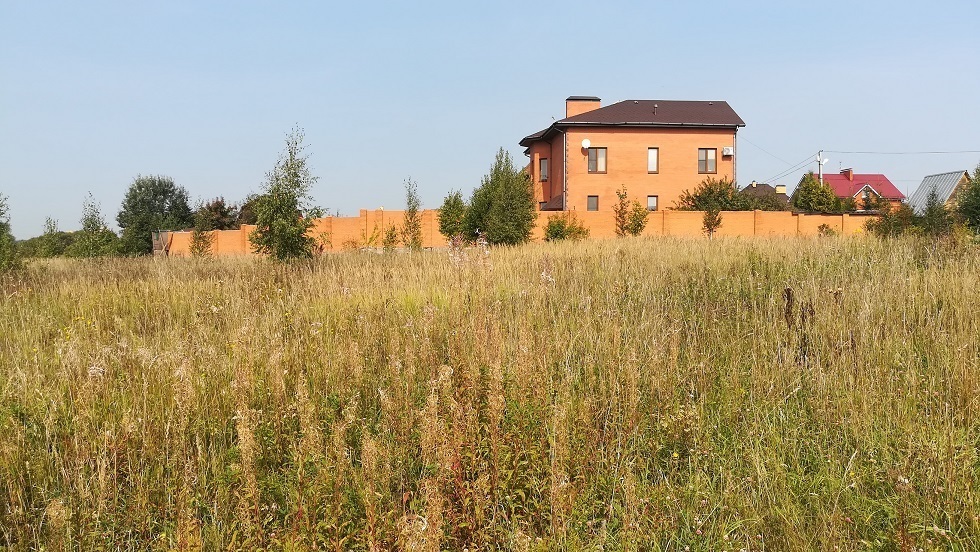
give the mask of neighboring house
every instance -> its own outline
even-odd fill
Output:
[[[906,196],[894,186],[884,174],[860,174],[854,173],[852,168],[842,170],[839,174],[823,174],[824,183],[830,187],[837,197],[844,199],[850,198],[854,199],[857,210],[865,210],[867,202],[872,194],[878,198],[888,201],[892,207],[898,207]]]
[[[945,205],[955,205],[956,196],[970,180],[969,172],[964,170],[932,175],[925,177],[916,190],[909,198],[908,203],[915,213],[920,215],[924,213],[930,192],[934,189],[939,202]]]
[[[527,170],[534,184],[535,197],[540,211],[611,211],[617,200],[616,191],[625,185],[631,199],[636,199],[650,210],[671,208],[684,190],[691,190],[707,177],[735,179],[736,159],[736,131],[746,124],[725,101],[626,100],[602,108],[599,97],[573,96],[566,99],[566,117],[519,141],[530,161]]]
[[[758,199],[764,199],[770,197],[774,197],[775,201],[783,205],[789,205],[789,197],[787,193],[786,185],[781,184],[774,186],[754,181],[739,191],[741,194]]]

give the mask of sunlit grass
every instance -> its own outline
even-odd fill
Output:
[[[28,549],[409,549],[622,550],[975,549],[980,547],[978,428],[980,285],[976,247],[936,247],[908,240],[886,243],[858,238],[810,240],[615,240],[480,251],[334,255],[290,267],[253,259],[192,260],[162,259],[39,262],[2,284],[0,300],[0,548]]]

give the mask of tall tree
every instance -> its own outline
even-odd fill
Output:
[[[529,241],[537,215],[535,207],[531,181],[528,174],[520,168],[515,167],[509,154],[502,147],[498,152],[489,176],[492,193],[490,209],[486,217],[486,237],[489,243],[498,244],[515,245]]]
[[[194,228],[200,230],[228,230],[236,228],[238,224],[239,212],[238,208],[233,204],[228,203],[223,197],[217,197],[199,205],[194,214]]]
[[[122,254],[141,255],[152,253],[152,241],[151,232],[159,230],[180,230],[193,226],[193,214],[189,204],[187,191],[182,187],[175,185],[171,177],[161,176],[140,176],[135,178],[128,188],[116,220],[122,230],[121,249]]]
[[[6,197],[0,194],[0,273],[20,267],[20,257],[16,248],[14,238],[11,231],[9,215],[9,210]]]
[[[76,257],[95,257],[110,256],[116,254],[119,249],[119,239],[116,234],[109,229],[101,213],[100,207],[89,193],[83,203],[81,222],[82,229],[75,233],[76,239],[66,251],[66,255]]]
[[[980,233],[980,165],[978,165],[968,183],[966,183],[965,188],[957,195],[956,202],[956,207],[957,213],[965,225],[976,233]]]
[[[302,144],[305,137],[303,130],[297,127],[285,138],[286,146],[273,169],[267,175],[262,194],[254,200],[257,228],[248,236],[255,252],[267,254],[280,261],[312,257],[317,241],[309,233],[314,218],[321,215],[322,211],[313,205],[310,190],[319,178],[313,176],[308,166],[308,155],[302,154],[307,147]]]
[[[466,214],[467,208],[460,191],[451,191],[445,198],[443,203],[438,212],[439,230],[442,235],[449,239],[461,234],[463,231],[463,220]]]
[[[406,198],[406,207],[402,231],[402,241],[405,246],[412,250],[421,250],[423,241],[421,211],[421,202],[417,192],[417,184],[409,178],[405,180]]]
[[[849,207],[837,197],[828,185],[820,183],[811,171],[805,176],[793,194],[792,199],[792,206],[800,211],[815,213],[841,213]]]

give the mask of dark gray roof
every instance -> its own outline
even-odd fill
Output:
[[[548,138],[561,129],[580,126],[626,126],[649,127],[689,127],[734,128],[746,126],[744,122],[726,101],[632,100],[626,100],[557,121],[547,129],[525,137],[519,144],[526,147],[535,141]]]
[[[909,206],[918,214],[923,215],[931,190],[935,189],[939,201],[943,203],[948,202],[955,192],[957,185],[965,175],[969,179],[969,173],[964,170],[932,175],[925,177],[913,194],[909,197],[908,202]]]
[[[745,126],[744,122],[725,101],[631,100],[626,100],[614,104],[560,120],[555,124],[577,125],[581,124],[594,125],[623,125],[706,126],[739,127]]]

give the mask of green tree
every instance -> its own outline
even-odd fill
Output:
[[[646,225],[649,211],[645,208],[636,200],[629,201],[625,185],[615,192],[618,198],[614,208],[615,230],[617,236],[637,236],[641,234]]]
[[[249,236],[254,252],[267,254],[280,261],[297,258],[311,258],[317,245],[314,237],[309,232],[315,217],[320,216],[322,210],[312,205],[310,191],[318,178],[313,176],[308,166],[308,155],[303,155],[305,135],[301,129],[295,127],[286,139],[286,149],[280,156],[273,170],[268,173],[266,182],[263,187],[263,193],[254,200],[257,227]]]
[[[956,203],[956,212],[966,226],[975,232],[980,234],[980,165],[978,165],[969,181],[961,192],[957,194]]]
[[[739,211],[750,210],[752,206],[748,198],[743,194],[739,193],[734,182],[726,177],[719,179],[707,177],[692,191],[684,190],[674,206],[679,210],[698,211],[718,210],[723,211]]]
[[[439,232],[448,239],[450,239],[463,233],[463,221],[467,211],[467,207],[459,191],[451,191],[445,198],[438,212]]]
[[[489,211],[486,216],[486,240],[492,244],[515,245],[529,241],[537,217],[531,183],[528,174],[520,168],[515,167],[509,153],[500,147],[490,173],[484,181],[492,191]]]
[[[252,193],[248,195],[238,208],[237,217],[234,228],[238,228],[243,225],[255,225],[257,222],[257,218],[255,210],[255,203],[259,196],[260,195]]]
[[[228,230],[238,228],[239,210],[235,205],[227,202],[223,197],[216,197],[205,203],[199,205],[195,211],[193,221],[195,229],[208,230]]]
[[[90,193],[83,202],[82,216],[80,221],[82,229],[77,232],[75,240],[65,252],[67,256],[89,258],[115,255],[119,250],[119,238],[113,231],[108,228],[100,209]]]
[[[406,198],[406,207],[402,230],[402,241],[405,246],[412,250],[421,250],[423,242],[421,212],[421,202],[417,192],[417,184],[410,178],[405,180]]]
[[[577,241],[588,237],[589,231],[576,217],[574,212],[566,211],[558,215],[550,217],[545,228],[544,237],[545,241],[551,242],[565,240]]]
[[[393,224],[385,230],[382,240],[382,245],[384,253],[393,253],[399,242],[399,234],[397,229]]]
[[[497,159],[491,169],[491,173],[483,177],[480,185],[472,193],[469,203],[462,220],[462,229],[464,236],[467,240],[476,240],[480,234],[486,234],[489,221],[489,216],[496,193],[496,188],[500,183],[509,178],[500,159],[503,148],[497,153]]]
[[[848,205],[836,196],[828,185],[820,183],[811,171],[803,179],[793,194],[791,202],[794,208],[800,211],[814,213],[839,213],[847,210]]]
[[[188,193],[184,188],[176,185],[170,177],[162,176],[137,176],[129,186],[116,219],[122,233],[120,250],[125,255],[142,255],[152,253],[152,232],[159,230],[179,230],[191,227],[194,223],[192,211],[188,201]]]
[[[722,224],[722,219],[720,211],[717,207],[710,207],[704,211],[703,220],[703,229],[710,240],[714,235],[717,230]]]
[[[18,268],[21,264],[20,256],[16,247],[15,241],[11,231],[7,198],[0,194],[0,273],[12,270]]]
[[[919,221],[919,225],[925,235],[936,238],[949,235],[952,232],[954,220],[944,203],[940,200],[936,189],[934,187],[928,194],[923,213]]]
[[[881,238],[887,238],[896,237],[911,232],[918,231],[916,217],[914,212],[909,205],[902,203],[899,207],[894,208],[887,206],[882,207],[878,217],[868,220],[865,225],[866,229],[873,234]]]

